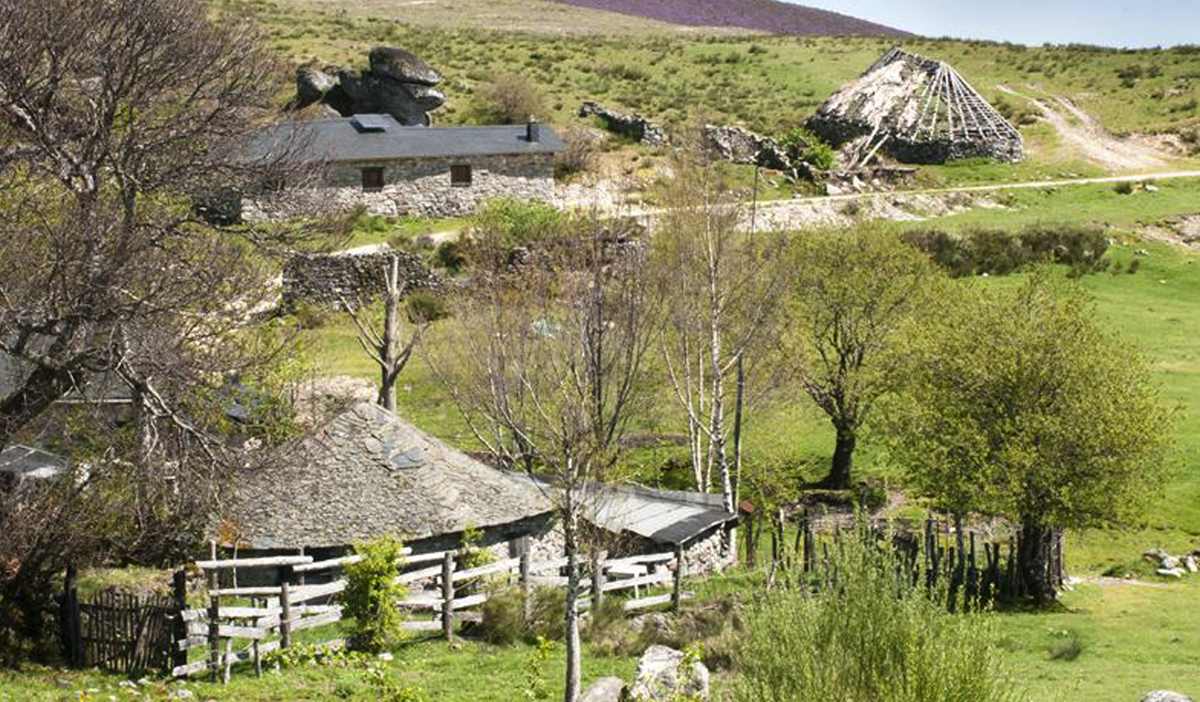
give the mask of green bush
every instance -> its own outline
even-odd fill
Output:
[[[1131,195],[1134,191],[1134,183],[1127,181],[1123,181],[1118,183],[1114,186],[1114,190],[1117,194],[1126,195]]]
[[[395,603],[406,598],[408,593],[405,587],[394,582],[403,563],[403,544],[396,538],[385,536],[370,542],[356,545],[356,552],[364,558],[343,568],[347,586],[340,596],[343,614],[353,622],[348,644],[352,650],[376,654],[403,638],[402,617]]]
[[[418,292],[409,296],[406,301],[406,307],[409,319],[411,323],[435,322],[446,318],[451,315],[448,303],[442,298],[428,293]]]
[[[1003,702],[1020,698],[999,668],[993,622],[988,614],[949,614],[944,602],[929,596],[920,578],[897,577],[903,566],[890,550],[852,539],[830,557],[837,580],[813,592],[790,586],[770,593],[749,617],[747,632],[739,638],[734,655],[737,672],[734,699],[743,702],[838,700],[842,702],[926,702],[934,700],[954,700],[958,702]]]
[[[1038,263],[1051,262],[1069,266],[1078,274],[1103,270],[1107,267],[1104,258],[1109,246],[1108,235],[1102,228],[1082,225],[1063,224],[1059,225],[1033,225],[1016,232],[1004,230],[977,228],[954,234],[938,230],[915,229],[904,232],[902,238],[931,257],[935,263],[953,277],[976,275],[1006,275]]]
[[[459,273],[466,266],[466,258],[464,254],[462,245],[459,241],[454,240],[450,241],[445,241],[438,245],[434,255],[435,264],[453,274]]]
[[[475,629],[485,641],[503,646],[520,640],[533,645],[539,638],[551,641],[562,641],[565,636],[565,588],[534,588],[532,595],[531,620],[527,624],[524,620],[523,595],[519,589],[505,588],[492,592],[482,608],[482,621]]]
[[[781,135],[777,140],[779,144],[791,158],[800,160],[820,170],[831,170],[834,166],[836,153],[832,146],[804,127],[796,127]]]

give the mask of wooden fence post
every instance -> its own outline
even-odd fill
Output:
[[[454,553],[448,550],[443,557],[441,580],[442,592],[442,606],[441,611],[443,635],[447,641],[453,641],[453,611],[454,589],[452,577],[454,568]]]
[[[682,543],[675,546],[675,567],[672,598],[672,609],[673,613],[678,614],[681,608],[682,590],[682,581],[684,573],[684,560],[683,556],[684,550]]]
[[[603,570],[603,566],[604,554],[598,550],[593,552],[592,557],[592,571],[591,575],[592,597],[592,604],[593,612],[598,611],[604,600],[604,595],[602,589],[605,582],[605,578]]]
[[[188,639],[188,627],[183,618],[183,613],[187,608],[187,575],[185,570],[180,569],[173,574],[173,612],[171,646],[169,659],[172,668],[187,665],[187,650],[180,648],[179,643]]]
[[[531,557],[529,536],[524,536],[521,540],[520,555],[520,580],[523,602],[523,621],[527,624],[532,620],[532,594],[531,571]]]
[[[302,586],[306,585],[306,578],[305,574],[301,571],[298,581],[298,585]],[[298,555],[302,557],[306,555],[305,553],[305,549],[302,545],[298,551]]]
[[[73,565],[68,565],[66,573],[61,608],[63,643],[67,659],[69,664],[76,667],[83,667],[86,663],[83,649],[80,612],[77,584],[77,571]]]
[[[219,597],[215,595],[210,595],[210,604],[208,612],[209,621],[208,636],[208,642],[210,653],[211,680],[215,683],[220,679],[220,659],[219,622],[220,616]]]
[[[290,595],[290,584],[286,579],[280,583],[280,644],[281,648],[288,648],[291,644],[291,618]]]

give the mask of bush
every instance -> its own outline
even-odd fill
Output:
[[[295,304],[291,313],[300,328],[307,330],[314,330],[322,328],[328,325],[331,319],[331,312],[325,308],[306,301],[300,301]]]
[[[531,79],[523,75],[507,73],[497,76],[480,90],[484,109],[489,117],[507,124],[522,124],[530,118],[545,114],[545,96]]]
[[[394,603],[407,597],[407,588],[394,582],[400,572],[403,556],[403,545],[398,539],[385,536],[368,543],[356,545],[356,552],[364,558],[343,568],[347,586],[340,596],[343,614],[354,621],[347,643],[352,650],[376,654],[403,638],[402,617]]]
[[[815,134],[803,127],[796,127],[777,138],[778,143],[793,160],[798,159],[820,170],[828,171],[834,167],[836,153],[832,146],[822,140]]]
[[[500,270],[506,267],[515,250],[547,241],[556,235],[564,220],[564,215],[555,207],[542,203],[521,201],[508,198],[502,198],[489,201],[479,208],[471,221],[471,235],[465,244],[463,253],[471,266],[480,266],[486,270]]]
[[[1134,183],[1127,181],[1123,181],[1118,183],[1114,186],[1114,190],[1117,194],[1124,195],[1131,195],[1134,191]]]
[[[793,586],[770,593],[748,619],[748,630],[738,641],[734,655],[737,676],[734,699],[740,701],[841,700],[847,702],[925,702],[931,700],[954,700],[958,702],[997,702],[1019,699],[999,668],[993,623],[988,614],[949,614],[944,601],[929,597],[921,578],[896,577],[903,566],[889,549],[850,539],[843,549],[831,553],[832,570],[838,579],[812,593]]]
[[[596,160],[596,147],[595,142],[588,130],[580,127],[572,127],[563,134],[563,141],[566,149],[555,156],[555,179],[565,179],[579,173],[587,172],[593,168]]]
[[[466,264],[466,260],[461,242],[456,241],[445,241],[437,246],[434,257],[437,266],[445,269],[452,274],[460,272]]]
[[[1063,225],[1032,225],[1018,232],[990,229],[969,229],[957,235],[937,230],[910,230],[903,233],[902,239],[925,253],[953,278],[974,275],[1007,275],[1033,264],[1049,262],[1070,266],[1077,275],[1106,269],[1104,258],[1109,246],[1108,234],[1100,227],[1067,224]]]
[[[565,638],[565,588],[540,587],[533,590],[530,623],[524,622],[523,595],[519,589],[505,588],[492,592],[482,607],[482,621],[475,629],[485,641],[499,645],[506,645],[521,641],[534,645],[540,639],[559,642]]]

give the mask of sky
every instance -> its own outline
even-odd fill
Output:
[[[947,36],[1005,41],[1036,45],[1044,43],[1084,43],[1118,47],[1167,46],[1200,42],[1200,0],[788,0],[809,6],[830,10],[931,37]]]

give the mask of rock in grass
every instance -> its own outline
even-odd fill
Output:
[[[1157,690],[1149,693],[1142,698],[1141,702],[1194,702],[1193,698],[1174,691],[1162,690]]]
[[[640,702],[664,702],[684,696],[695,696],[702,700],[707,700],[709,692],[709,672],[702,662],[697,661],[693,663],[690,670],[680,671],[684,658],[684,653],[666,646],[654,645],[646,650],[639,662],[633,687],[629,690],[627,699],[636,700]]]
[[[1178,568],[1169,569],[1165,568],[1161,568],[1156,571],[1158,575],[1166,577],[1177,578],[1182,578],[1185,573],[1184,569]]]
[[[626,689],[626,684],[622,679],[614,677],[607,677],[597,681],[585,691],[579,702],[620,702]]]

